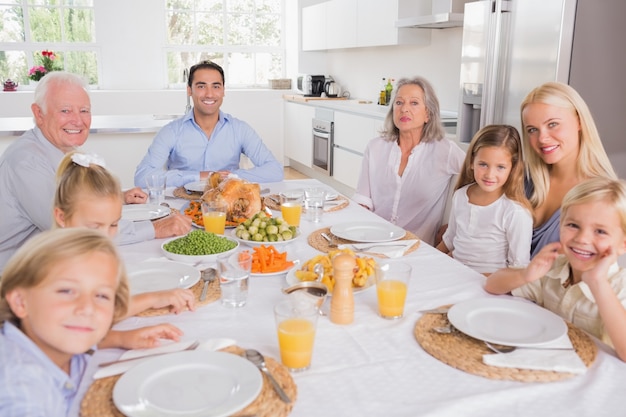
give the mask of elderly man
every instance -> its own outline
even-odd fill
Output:
[[[52,72],[42,79],[35,92],[35,101],[31,107],[36,127],[26,132],[9,146],[0,158],[0,204],[2,211],[0,218],[0,271],[17,249],[29,238],[52,227],[52,212],[56,169],[64,154],[84,144],[88,136],[91,123],[90,99],[83,78],[67,72]],[[131,243],[156,238],[163,238],[187,233],[191,228],[191,221],[182,215],[173,215],[154,222],[120,222],[120,232],[117,239],[120,244]],[[125,192],[125,203],[144,203],[147,197],[139,188]]]
[[[145,179],[147,175],[165,171],[168,185],[181,186],[187,183],[205,179],[213,172],[219,172],[223,178],[232,173],[243,179],[253,182],[277,182],[283,180],[283,167],[275,158],[255,131],[245,122],[225,113],[220,110],[224,96],[224,72],[220,66],[210,61],[204,61],[191,67],[188,81],[187,94],[193,99],[194,107],[186,115],[169,123],[160,130],[135,172],[135,186],[145,186]],[[245,154],[255,166],[250,169],[239,169],[240,155]]]

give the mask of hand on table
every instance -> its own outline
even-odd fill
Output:
[[[142,191],[142,189],[138,187],[135,187],[131,189],[124,192],[124,200],[125,204],[142,204],[146,202],[148,197],[146,193]]]
[[[171,237],[185,235],[192,229],[192,222],[191,218],[179,213],[177,214],[172,214],[161,219],[157,220],[152,223],[155,230],[155,237],[156,239]]]
[[[191,290],[187,289],[176,288],[171,290],[157,291],[151,293],[153,298],[151,308],[157,309],[158,308],[169,307],[171,313],[177,314],[186,310],[194,311],[195,307],[195,298],[194,294]]]
[[[97,345],[102,348],[142,349],[156,347],[160,345],[160,339],[167,339],[179,341],[183,333],[179,328],[167,323],[160,324],[131,330],[122,331],[118,330],[110,330],[102,341]]]

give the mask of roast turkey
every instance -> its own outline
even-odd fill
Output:
[[[260,185],[257,183],[253,183],[237,178],[227,178],[220,182],[215,186],[206,190],[202,197],[203,201],[223,201],[228,205],[227,220],[230,224],[238,224],[247,219],[250,218],[263,209],[263,205],[260,193]]]

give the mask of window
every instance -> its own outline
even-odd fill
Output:
[[[226,82],[229,86],[246,87],[267,87],[268,79],[283,78],[285,70],[284,24],[283,18],[284,0],[165,0],[166,32],[166,52],[169,84],[179,84],[186,81],[182,78],[184,69],[203,60],[211,60],[221,65],[224,69]]]
[[[28,72],[31,66],[38,65],[37,58],[42,50],[54,51],[59,57],[58,66],[68,71],[85,75],[91,84],[98,84],[98,51],[95,42],[94,0],[0,0],[0,76],[25,84],[29,83]]]

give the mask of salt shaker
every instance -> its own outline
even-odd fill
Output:
[[[356,261],[353,256],[346,254],[339,254],[333,260],[333,274],[335,281],[332,295],[330,311],[330,319],[333,323],[340,324],[349,324],[353,322],[354,316],[354,302],[352,285],[352,281],[356,265]]]

